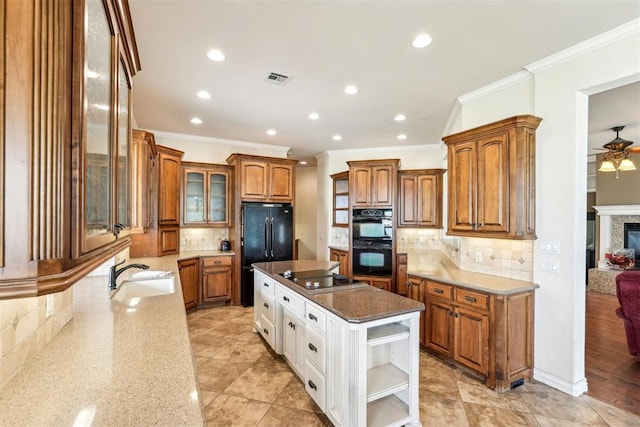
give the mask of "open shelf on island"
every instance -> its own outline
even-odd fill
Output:
[[[367,426],[401,426],[410,421],[409,408],[404,402],[395,396],[391,395],[367,404]]]
[[[391,363],[388,363],[368,369],[367,374],[367,403],[381,398],[405,389],[409,386],[409,375]]]
[[[410,337],[409,336],[409,327],[401,323],[392,323],[378,326],[368,329],[367,334],[367,342],[368,346],[372,346],[379,345],[396,341]]]

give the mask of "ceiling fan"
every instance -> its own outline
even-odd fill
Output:
[[[617,172],[620,171],[629,171],[637,169],[630,157],[630,153],[640,153],[640,146],[630,147],[634,142],[620,138],[618,133],[626,126],[617,126],[610,129],[616,133],[616,137],[608,143],[604,144],[602,149],[596,148],[596,150],[603,150],[607,151],[602,156],[602,162],[598,170],[602,172],[616,172],[616,178],[618,177]]]

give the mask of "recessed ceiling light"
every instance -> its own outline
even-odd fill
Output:
[[[345,93],[350,95],[355,94],[358,92],[358,88],[356,86],[352,85],[349,85],[345,87],[344,91]]]
[[[268,129],[266,132],[268,135],[273,136],[277,134],[276,130],[272,129]]]
[[[197,91],[197,96],[202,99],[210,99],[211,97],[211,95],[206,91],[202,90],[198,92]]]
[[[416,36],[412,43],[412,46],[416,48],[423,48],[428,46],[432,43],[432,39],[429,35],[425,34],[418,34],[420,35]]]
[[[308,115],[308,118],[312,120],[316,120],[320,118],[319,114],[318,114],[314,112],[313,112]]]
[[[403,114],[397,114],[394,118],[395,121],[402,121],[406,120],[406,116]]]
[[[221,51],[216,49],[212,49],[207,52],[207,57],[211,60],[216,62],[220,62],[225,60],[225,56]]]
[[[201,119],[197,117],[193,117],[190,121],[191,123],[196,124],[202,124],[202,120]]]
[[[334,134],[332,138],[334,141],[338,141],[342,140],[342,136],[338,134]]]
[[[305,161],[300,161],[300,164],[303,165],[307,165],[307,162]]]
[[[399,134],[397,137],[398,140],[403,140],[407,139],[407,135],[405,134]]]

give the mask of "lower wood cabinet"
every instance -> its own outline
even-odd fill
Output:
[[[189,311],[202,306],[215,305],[227,303],[231,300],[231,292],[233,280],[233,256],[213,256],[211,257],[198,257],[181,260],[178,260],[178,266],[184,301],[186,310]]]
[[[362,282],[374,287],[388,291],[392,290],[392,277],[370,276],[354,276],[353,279],[355,281]]]
[[[329,256],[330,261],[335,261],[340,263],[339,270],[339,274],[344,276],[351,277],[351,268],[350,261],[349,252],[333,248],[330,248],[330,258]]]
[[[191,258],[184,260],[178,260],[178,267],[185,307],[187,311],[192,310],[197,307],[199,300],[198,296],[199,294],[199,258]]]

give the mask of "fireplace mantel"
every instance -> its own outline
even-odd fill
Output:
[[[606,252],[611,250],[610,245],[611,246],[611,216],[630,215],[640,215],[640,205],[604,205],[602,206],[593,206],[600,218],[599,234],[599,245],[598,268],[607,268],[606,261],[604,256]]]

